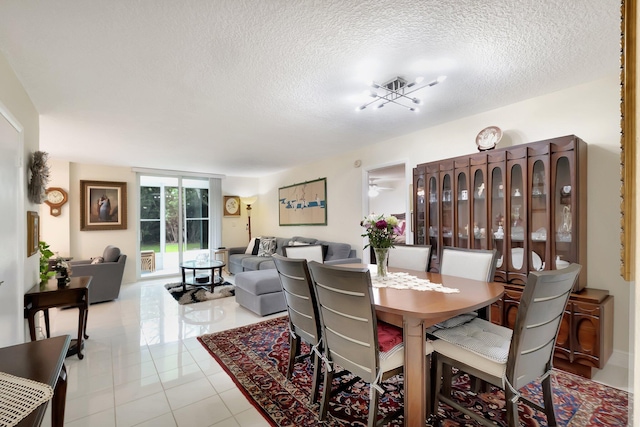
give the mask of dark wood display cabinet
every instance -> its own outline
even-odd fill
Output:
[[[558,342],[555,359],[557,366],[590,377],[592,368],[602,368],[612,352],[611,340],[613,299],[606,291],[587,288],[587,144],[573,134],[561,137],[420,164],[414,170],[414,244],[431,244],[432,250],[429,271],[439,272],[442,247],[449,246],[477,249],[497,249],[498,257],[494,281],[507,284],[504,297],[491,307],[492,322],[507,326],[513,326],[522,288],[529,272],[564,268],[573,262],[581,264],[582,269],[567,309]]]

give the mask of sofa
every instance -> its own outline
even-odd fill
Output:
[[[120,248],[110,245],[105,248],[102,256],[86,260],[71,261],[70,263],[72,276],[92,276],[89,288],[89,304],[114,300],[118,298],[122,282],[127,256],[121,253]]]
[[[261,316],[281,312],[287,309],[278,274],[271,256],[259,256],[251,254],[246,254],[247,248],[229,248],[229,271],[235,275],[235,292],[236,302],[241,306]],[[318,239],[295,236],[290,238],[275,238],[276,244],[275,253],[285,256],[285,247],[294,247],[302,245],[321,245],[323,250],[323,263],[330,264],[361,263],[361,259],[356,257],[356,253],[349,244],[323,241]]]
[[[283,247],[302,244],[326,246],[326,254],[324,258],[324,263],[329,264],[360,263],[360,259],[356,257],[356,252],[349,244],[345,243],[330,242],[313,238],[295,236],[290,238],[275,237],[275,253],[284,256]],[[246,254],[247,247],[235,247],[229,249],[228,264],[228,269],[231,274],[235,274],[248,271],[275,269],[275,265],[270,256],[260,256],[253,254]]]

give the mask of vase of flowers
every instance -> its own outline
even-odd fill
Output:
[[[360,225],[365,228],[365,232],[361,237],[368,237],[369,243],[363,248],[372,247],[376,257],[377,273],[378,277],[385,278],[387,275],[387,261],[389,248],[395,247],[394,246],[396,236],[400,234],[398,228],[398,219],[394,216],[388,216],[371,214],[363,219]]]

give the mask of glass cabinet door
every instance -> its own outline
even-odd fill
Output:
[[[524,204],[524,200],[523,193],[525,190],[523,186],[524,181],[522,164],[516,163],[511,166],[510,171],[510,185],[509,189],[510,193],[508,234],[509,238],[509,247],[511,250],[511,270],[520,271],[524,268],[526,258],[524,241],[525,235],[526,206]]]
[[[506,281],[506,271],[507,263],[504,256],[505,244],[504,246],[506,229],[505,218],[505,186],[504,182],[503,171],[500,166],[490,167],[491,189],[491,204],[490,208],[492,247],[497,250],[496,276],[496,280]]]
[[[428,232],[429,238],[428,242],[431,246],[431,258],[430,267],[435,271],[439,271],[438,261],[440,232],[439,225],[439,195],[437,177],[432,175],[428,177],[428,189],[429,193],[428,214]]]
[[[531,263],[528,270],[536,271],[543,270],[546,266],[546,262],[548,249],[547,244],[549,221],[547,186],[547,178],[548,180],[547,168],[543,160],[532,158],[533,164],[529,171],[531,184],[530,193],[531,197],[530,214],[530,225],[529,225],[531,248]]]
[[[442,246],[453,246],[453,206],[452,183],[451,174],[446,173],[442,175],[442,216],[441,218],[442,222],[441,226],[442,234]]]
[[[457,174],[456,195],[456,219],[457,224],[456,228],[457,236],[457,247],[468,248],[469,246],[469,234],[471,230],[469,228],[469,191],[467,187],[467,180],[466,173],[462,172]]]
[[[571,182],[571,168],[567,157],[559,157],[556,163],[556,176],[554,192],[555,202],[555,210],[553,214],[555,229],[555,258],[553,262],[556,269],[565,268],[572,262],[577,262],[573,242],[575,233],[574,208],[573,199],[574,197]]]
[[[472,249],[487,249],[488,245],[487,244],[487,200],[486,196],[487,192],[484,175],[482,169],[477,169],[473,175],[473,183],[472,187],[473,191],[472,195],[473,211],[472,213],[473,217],[472,236],[473,234],[472,245]]]
[[[424,174],[419,174],[416,178],[415,210],[416,220],[416,227],[415,234],[416,244],[421,245],[426,244],[426,216],[425,193],[425,185]]]

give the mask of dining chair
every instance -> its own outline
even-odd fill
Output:
[[[320,410],[320,420],[325,421],[331,397],[334,367],[337,365],[370,384],[370,392],[368,422],[369,427],[375,426],[377,420],[380,394],[384,392],[382,385],[383,381],[403,372],[404,360],[404,345],[402,339],[402,329],[377,321],[371,286],[371,279],[368,267],[358,268],[350,268],[310,262],[309,266],[319,308],[324,344],[324,379],[323,394]],[[381,350],[382,330],[388,332],[395,331],[394,336]],[[396,416],[394,412],[384,417],[378,424],[383,424]],[[425,343],[425,353],[431,353],[432,349],[431,344]]]
[[[497,249],[488,250],[460,248],[452,247],[443,247],[441,255],[440,274],[447,275],[488,282],[493,281],[495,273],[497,258]],[[489,307],[485,307],[478,310],[478,315],[485,320],[489,320]],[[449,320],[449,324],[455,323],[455,320]]]
[[[403,245],[390,248],[388,258],[388,266],[397,268],[420,271],[428,271],[431,249],[430,245]]]
[[[572,264],[565,269],[530,272],[521,299],[513,331],[481,319],[476,319],[466,324],[453,328],[439,330],[435,332],[439,339],[432,343],[435,350],[432,361],[436,365],[433,408],[436,413],[439,400],[460,411],[486,426],[494,426],[493,422],[484,418],[455,401],[451,393],[451,366],[503,389],[505,394],[507,422],[509,426],[519,426],[517,402],[521,400],[546,414],[548,426],[557,425],[552,400],[552,362],[556,340],[566,305],[581,268],[580,264]],[[524,397],[518,390],[536,380],[540,380],[543,395],[542,406]]]
[[[313,362],[312,385],[310,398],[311,402],[316,402],[318,395],[321,371],[320,367],[321,337],[321,330],[319,314],[309,270],[305,259],[288,258],[275,254],[272,257],[276,267],[284,295],[288,313],[289,323],[289,358],[286,377],[291,380],[296,361],[306,357],[312,357]],[[301,354],[301,341],[305,342],[312,348],[308,354]]]

